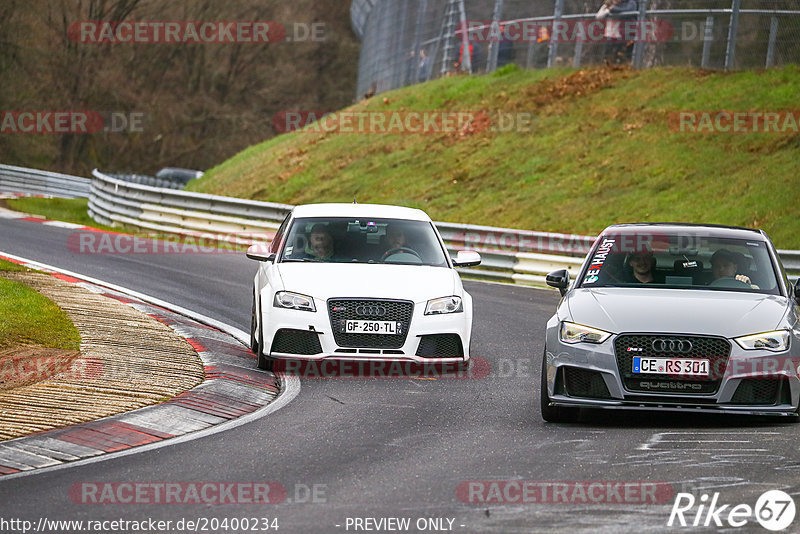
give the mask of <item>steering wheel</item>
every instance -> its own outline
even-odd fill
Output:
[[[733,277],[725,277],[714,280],[710,283],[708,287],[714,287],[729,288],[733,289],[738,288],[746,288],[750,289],[752,286],[749,284]]]
[[[391,248],[384,253],[380,261],[384,261],[390,256],[399,253],[403,252],[411,254],[415,256],[421,260],[421,257],[419,253],[412,249],[407,247],[395,247]]]

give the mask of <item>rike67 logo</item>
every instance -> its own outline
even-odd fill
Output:
[[[740,528],[756,520],[763,528],[772,531],[785,531],[793,522],[796,512],[795,502],[790,495],[780,490],[770,490],[760,495],[753,507],[748,504],[720,504],[719,499],[720,495],[717,491],[713,495],[703,494],[698,499],[691,493],[678,493],[674,502],[667,526],[694,527],[727,527]]]

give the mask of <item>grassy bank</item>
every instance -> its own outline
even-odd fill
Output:
[[[79,349],[80,335],[63,310],[50,300],[21,282],[10,280],[3,277],[3,272],[22,271],[27,270],[17,265],[0,259],[0,320],[0,348],[21,344],[35,344],[45,347],[74,350]]]
[[[55,198],[22,197],[15,199],[10,199],[6,201],[7,208],[21,212],[41,216],[47,219],[73,223],[111,231],[111,227],[101,225],[93,220],[88,214],[88,199],[84,198],[69,199]],[[121,231],[118,227],[114,231]]]
[[[641,221],[705,222],[765,228],[779,248],[800,248],[800,190],[796,172],[800,143],[799,133],[695,133],[670,130],[669,114],[681,111],[753,110],[772,111],[794,110],[800,89],[800,69],[791,66],[764,72],[727,73],[670,68],[641,71],[614,69],[520,71],[510,68],[483,77],[452,77],[379,95],[347,109],[354,111],[485,111],[496,125],[498,113],[530,113],[530,125],[504,133],[480,123],[473,131],[417,134],[343,133],[300,132],[284,135],[251,147],[209,171],[204,177],[189,184],[189,190],[294,204],[327,201],[394,203],[424,208],[434,219],[549,231],[594,234],[610,223]]]

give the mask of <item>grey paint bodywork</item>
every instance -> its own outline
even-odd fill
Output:
[[[685,410],[741,413],[765,415],[796,415],[800,401],[800,326],[798,322],[799,307],[784,275],[779,277],[780,295],[747,292],[643,287],[581,287],[577,282],[566,292],[555,313],[547,323],[544,371],[542,387],[546,387],[551,406],[560,406],[662,410]],[[625,390],[613,345],[619,334],[712,335],[725,338],[731,343],[731,352],[726,372],[715,395],[694,395],[682,392],[652,393]],[[786,378],[790,385],[790,403],[773,405],[728,405],[742,379],[764,376],[765,363],[773,379]],[[570,366],[600,372],[612,399],[581,398],[555,393],[554,384],[560,366]],[[782,329],[790,331],[789,349],[782,352],[743,349],[732,338]],[[559,329],[564,320],[610,332],[612,336],[600,344],[583,343],[569,344],[559,341]],[[739,234],[764,241],[768,247],[777,272],[783,273],[773,246],[764,232],[736,228],[681,225],[683,231],[696,229],[728,236]],[[604,234],[616,230],[643,231],[656,225],[625,225],[607,228]],[[592,253],[589,253],[577,280],[582,280]],[[660,225],[657,229],[666,232],[676,227]]]

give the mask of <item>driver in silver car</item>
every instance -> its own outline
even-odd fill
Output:
[[[725,278],[732,278],[749,285],[756,289],[759,287],[752,285],[749,277],[742,274],[737,274],[739,270],[739,258],[737,254],[728,250],[723,248],[718,250],[712,255],[711,262],[713,279],[714,281]]]

